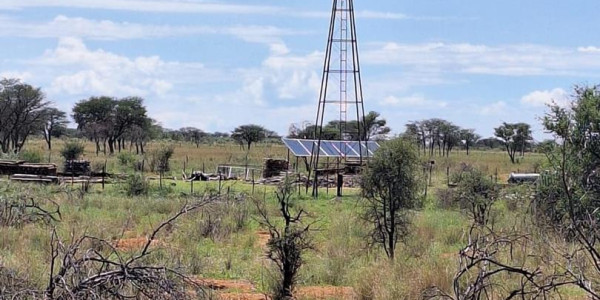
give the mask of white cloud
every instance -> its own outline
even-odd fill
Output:
[[[480,107],[479,113],[484,116],[499,115],[505,114],[507,109],[507,104],[503,101],[499,101],[482,107],[481,109]]]
[[[2,71],[4,72],[0,72],[0,79],[9,78],[14,78],[19,79],[22,81],[26,81],[30,80],[33,76],[32,73],[28,72],[12,71]]]
[[[49,91],[54,94],[84,95],[99,94],[119,96],[136,95],[140,96],[157,95],[166,95],[173,87],[175,82],[187,80],[186,77],[195,79],[207,77],[216,75],[199,64],[183,64],[176,62],[166,62],[157,56],[130,58],[102,50],[89,50],[82,40],[75,38],[61,38],[56,48],[45,52],[42,57],[31,62],[31,66],[52,70],[55,70]],[[196,74],[202,72],[209,73],[201,77],[194,78]]]
[[[294,17],[323,18],[329,18],[331,12],[327,11],[314,11],[294,10],[279,6],[257,5],[232,4],[203,1],[175,0],[88,0],[84,1],[72,0],[5,0],[0,3],[0,10],[15,10],[38,7],[52,7],[69,8],[92,9],[115,10],[162,13],[226,14],[277,15],[282,15]],[[387,12],[367,11],[357,11],[356,15],[358,18],[381,19],[400,20],[410,18],[403,14]],[[422,18],[416,17],[415,19],[434,19],[426,17]]]
[[[600,48],[598,47],[592,46],[588,46],[586,47],[580,47],[577,49],[579,52],[588,53],[600,53]]]
[[[24,22],[10,18],[0,18],[0,36],[9,36],[39,38],[49,38],[76,37],[88,39],[103,40],[143,39],[203,35],[215,35],[219,34],[233,36],[246,42],[266,44],[276,53],[285,53],[289,52],[282,40],[283,36],[306,34],[306,32],[280,28],[272,26],[232,26],[228,27],[206,26],[177,26],[141,24],[125,22],[116,22],[109,20],[95,20],[78,17],[75,18],[59,15],[49,22]]]
[[[21,9],[33,7],[59,7],[112,10],[122,10],[167,13],[194,13],[217,14],[275,14],[280,13],[284,10],[280,7],[256,5],[247,5],[216,3],[210,3],[202,1],[162,0],[94,0],[79,1],[75,0],[29,0],[25,1],[17,0],[5,0],[0,3],[0,9]]]
[[[404,44],[391,43],[373,44],[369,45],[363,56],[363,62],[368,64],[387,65],[400,65],[413,71],[443,73],[456,73],[513,76],[577,75],[582,76],[597,74],[600,69],[600,52],[593,51],[588,48],[585,52],[580,49],[554,47],[541,45],[518,45],[492,46],[463,43],[449,44],[445,43]]]
[[[434,101],[426,99],[423,95],[412,95],[410,96],[403,97],[389,96],[384,98],[384,99],[378,103],[383,106],[390,106],[412,108],[429,108],[433,109],[438,108],[443,108],[447,106],[447,103],[442,101]]]
[[[555,103],[561,106],[566,106],[569,102],[569,95],[564,89],[560,88],[554,88],[556,89],[541,91],[535,91],[529,94],[522,97],[521,103],[529,106],[538,107],[543,107],[547,105]]]
[[[369,11],[360,11],[356,12],[356,18],[375,19],[382,19],[401,20],[407,19],[410,18],[406,15],[398,13],[385,12]]]

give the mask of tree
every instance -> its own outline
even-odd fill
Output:
[[[76,104],[73,110],[73,118],[78,125],[78,129],[84,131],[86,136],[96,142],[96,155],[100,150],[100,141],[104,148],[104,152],[106,155],[106,144],[108,144],[110,154],[114,153],[117,147],[119,151],[124,148],[125,140],[125,136],[126,132],[136,126],[142,127],[147,125],[148,119],[146,115],[146,109],[143,103],[143,99],[138,97],[128,97],[119,99],[104,97],[91,97],[90,99],[81,101]]]
[[[464,143],[466,150],[467,155],[469,155],[469,150],[471,146],[477,143],[477,141],[481,139],[481,136],[475,133],[473,129],[462,129],[459,134],[461,139]]]
[[[524,147],[525,143],[531,139],[531,131],[528,129],[530,125],[523,123],[508,123],[504,122],[504,124],[495,129],[495,136],[502,141],[509,156],[513,165],[515,162],[515,154],[517,150]]]
[[[293,299],[293,289],[296,283],[299,270],[304,262],[303,255],[306,251],[314,248],[311,240],[309,236],[312,224],[302,224],[306,213],[303,209],[295,210],[295,199],[291,183],[287,181],[280,186],[276,192],[277,203],[281,219],[281,222],[274,222],[269,215],[265,203],[255,199],[255,202],[260,218],[259,222],[269,230],[270,238],[267,244],[267,256],[277,267],[280,275],[279,282],[273,295],[273,299]]]
[[[193,127],[184,127],[179,130],[186,141],[194,143],[197,147],[198,148],[203,139],[206,138],[207,134],[203,131],[197,128]]]
[[[96,155],[98,155],[100,151],[100,147],[101,141],[104,148],[104,152],[106,155],[106,142],[108,138],[112,124],[111,120],[115,104],[115,99],[108,97],[92,97],[88,99],[80,101],[74,105],[72,118],[78,126],[78,130],[82,131],[86,137],[95,142],[96,148]]]
[[[402,139],[396,139],[385,143],[377,150],[374,156],[369,162],[362,179],[361,186],[364,196],[364,209],[363,216],[366,221],[372,224],[370,239],[371,245],[381,245],[390,259],[394,259],[397,242],[407,235],[410,222],[409,210],[418,207],[420,203],[418,192],[418,188],[420,184],[419,177],[421,167],[416,148],[410,141]]]
[[[567,270],[566,274],[571,277],[576,285],[583,290],[593,299],[600,299],[600,294],[594,289],[600,272],[600,252],[596,243],[600,238],[600,216],[597,211],[600,206],[600,86],[577,86],[574,90],[575,101],[567,108],[556,105],[550,105],[550,112],[543,119],[544,129],[553,134],[560,144],[549,147],[547,157],[556,175],[550,175],[549,183],[542,182],[535,199],[536,209],[552,228],[576,243],[575,250],[565,250],[559,256],[571,258],[561,267]]]
[[[43,129],[43,134],[48,147],[48,151],[52,149],[52,137],[55,137],[60,130],[65,127],[68,122],[66,113],[55,108],[47,108],[43,110],[43,118],[45,122]]]
[[[514,125],[516,126],[517,138],[516,142],[520,150],[521,156],[524,156],[524,153],[527,146],[530,145],[533,140],[532,134],[531,127],[529,124],[523,123],[518,123]]]
[[[391,131],[390,127],[386,126],[387,122],[385,119],[380,119],[380,113],[374,111],[370,111],[366,116],[365,114],[364,123],[360,120],[362,132],[361,140],[364,141],[369,140],[373,138],[380,139]]]
[[[248,125],[243,125],[238,127],[232,132],[231,137],[236,141],[242,145],[247,147],[247,151],[249,151],[252,143],[260,142],[265,139],[266,135],[266,129],[261,126],[257,125],[250,124]]]
[[[4,79],[0,81],[0,150],[5,153],[10,152],[19,152],[22,148],[29,135],[34,132],[38,132],[43,128],[44,120],[44,109],[48,107],[49,102],[45,101],[45,96],[40,88],[36,88],[26,83],[22,83],[17,79]]]

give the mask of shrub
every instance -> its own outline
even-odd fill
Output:
[[[64,159],[68,161],[72,160],[76,160],[80,158],[80,157],[84,152],[85,148],[83,144],[77,141],[69,141],[71,142],[67,142],[61,151],[61,155]]]
[[[124,166],[131,166],[135,164],[137,160],[136,156],[132,153],[128,152],[122,152],[117,155],[117,159],[120,164]]]
[[[19,155],[20,159],[21,159],[30,163],[40,163],[43,161],[43,157],[42,154],[36,151],[25,150],[25,151],[20,152]]]
[[[134,196],[147,195],[149,190],[149,184],[145,178],[142,174],[137,173],[128,176],[124,186],[125,191],[128,196]]]
[[[169,161],[172,156],[173,156],[174,152],[174,148],[171,146],[164,145],[159,148],[154,150],[150,154],[150,169],[153,173],[154,171],[163,172],[167,172],[170,170]]]

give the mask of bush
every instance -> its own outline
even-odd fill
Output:
[[[159,148],[151,152],[150,157],[150,169],[153,173],[154,171],[163,172],[167,172],[170,170],[169,161],[172,156],[173,156],[174,152],[174,148],[171,146],[164,145]]]
[[[142,174],[137,173],[128,176],[124,186],[125,191],[128,196],[134,196],[147,195],[149,190],[149,184],[145,178]]]
[[[137,162],[137,158],[136,157],[133,153],[127,152],[122,152],[117,155],[117,159],[121,165],[126,166],[132,166]]]
[[[43,161],[43,157],[42,154],[36,151],[32,151],[26,150],[19,153],[19,158],[27,162],[32,163],[40,163]]]
[[[61,155],[64,159],[68,161],[73,160],[78,160],[83,153],[85,148],[83,144],[77,141],[69,141],[71,142],[67,142],[61,151]]]

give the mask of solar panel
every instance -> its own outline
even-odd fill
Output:
[[[356,158],[360,157],[361,151],[363,157],[372,157],[375,151],[379,148],[379,144],[373,141],[364,142],[352,141],[335,141],[321,140],[319,150],[319,155],[325,157],[335,157]],[[282,138],[282,140],[288,149],[297,157],[310,157],[313,150],[316,151],[319,144],[317,140],[306,140]]]
[[[300,157],[304,157],[311,156],[311,155],[310,151],[306,150],[299,141],[300,140],[287,139],[283,139],[283,141],[286,146],[294,155],[295,156]]]

